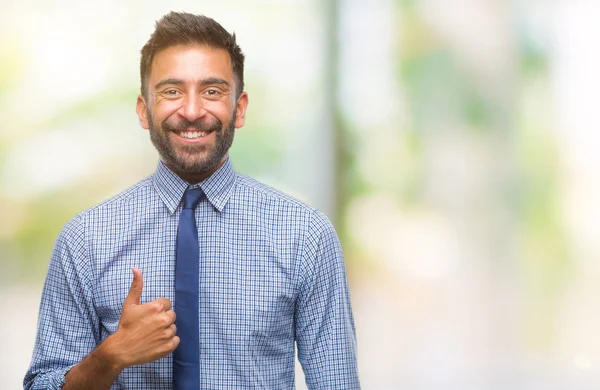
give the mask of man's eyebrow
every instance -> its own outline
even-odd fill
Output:
[[[165,79],[160,81],[155,85],[154,89],[156,90],[166,85],[183,85],[184,83],[184,81],[180,79],[170,78],[169,79]]]
[[[211,77],[200,80],[198,83],[200,87],[204,87],[210,85],[223,85],[229,88],[229,83],[225,79],[217,77]],[[155,86],[155,91],[162,87],[166,85],[183,85],[184,81],[180,79],[170,78],[169,79],[165,79],[158,82]]]
[[[224,79],[216,77],[211,77],[204,79],[200,80],[199,85],[203,87],[205,86],[212,85],[224,85],[228,87],[229,87],[229,83]]]

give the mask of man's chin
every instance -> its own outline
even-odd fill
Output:
[[[192,174],[203,174],[212,170],[216,168],[219,164],[219,162],[215,163],[213,161],[209,161],[205,159],[200,160],[196,158],[197,159],[179,159],[166,165],[174,170],[181,173]]]

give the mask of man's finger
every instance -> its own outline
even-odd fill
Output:
[[[180,339],[179,336],[174,336],[172,340],[173,346],[173,350],[177,348],[177,347],[180,343]]]
[[[172,323],[174,323],[176,319],[176,314],[173,310],[169,310],[168,312],[167,310],[167,314],[171,317]]]
[[[166,298],[157,298],[157,299],[153,301],[161,305],[162,307],[162,311],[167,311],[171,310],[172,306],[172,304],[170,300]]]
[[[133,268],[133,278],[129,292],[124,302],[124,305],[139,305],[140,303],[143,286],[143,279],[142,275],[141,270],[137,268]]]

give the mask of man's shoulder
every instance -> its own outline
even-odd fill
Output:
[[[76,217],[84,219],[96,215],[117,212],[123,212],[127,207],[138,206],[146,201],[153,195],[152,186],[153,188],[152,175],[141,180],[132,186],[117,194],[85,210],[78,213]]]
[[[302,211],[309,213],[313,213],[318,210],[295,197],[273,187],[243,174],[237,173],[237,178],[236,185],[239,191],[243,192],[247,196],[252,196],[261,202],[266,202],[279,205],[283,207],[287,207]]]
[[[147,177],[125,190],[105,200],[98,204],[78,213],[65,223],[58,237],[58,242],[67,241],[78,242],[82,242],[86,230],[91,226],[103,226],[114,223],[116,218],[123,217],[123,212],[128,206],[135,205],[141,199],[148,194],[148,190],[152,185],[152,181],[151,177]]]
[[[251,203],[272,214],[277,214],[279,218],[285,215],[293,215],[292,219],[296,220],[296,222],[304,224],[309,230],[318,235],[325,231],[335,231],[335,230],[328,216],[323,212],[316,208],[311,206],[295,197],[261,182],[255,179],[239,173],[236,184],[241,195],[241,202],[248,202],[250,198],[255,199]]]

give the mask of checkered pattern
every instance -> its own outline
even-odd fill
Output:
[[[310,389],[359,389],[356,359],[355,333],[342,252],[334,229],[325,215],[288,196],[235,172],[229,160],[223,167],[200,185],[207,197],[196,208],[200,250],[199,301],[200,377],[202,389],[293,389],[295,345]],[[24,389],[61,389],[67,371],[117,329],[122,305],[131,284],[133,267],[141,268],[144,279],[142,303],[161,297],[174,300],[174,273],[176,233],[183,193],[189,185],[160,163],[155,174],[115,197],[78,215],[65,225],[56,242],[43,291],[36,342],[32,361],[24,381]],[[172,389],[172,354],[157,361],[124,369],[111,389]]]

